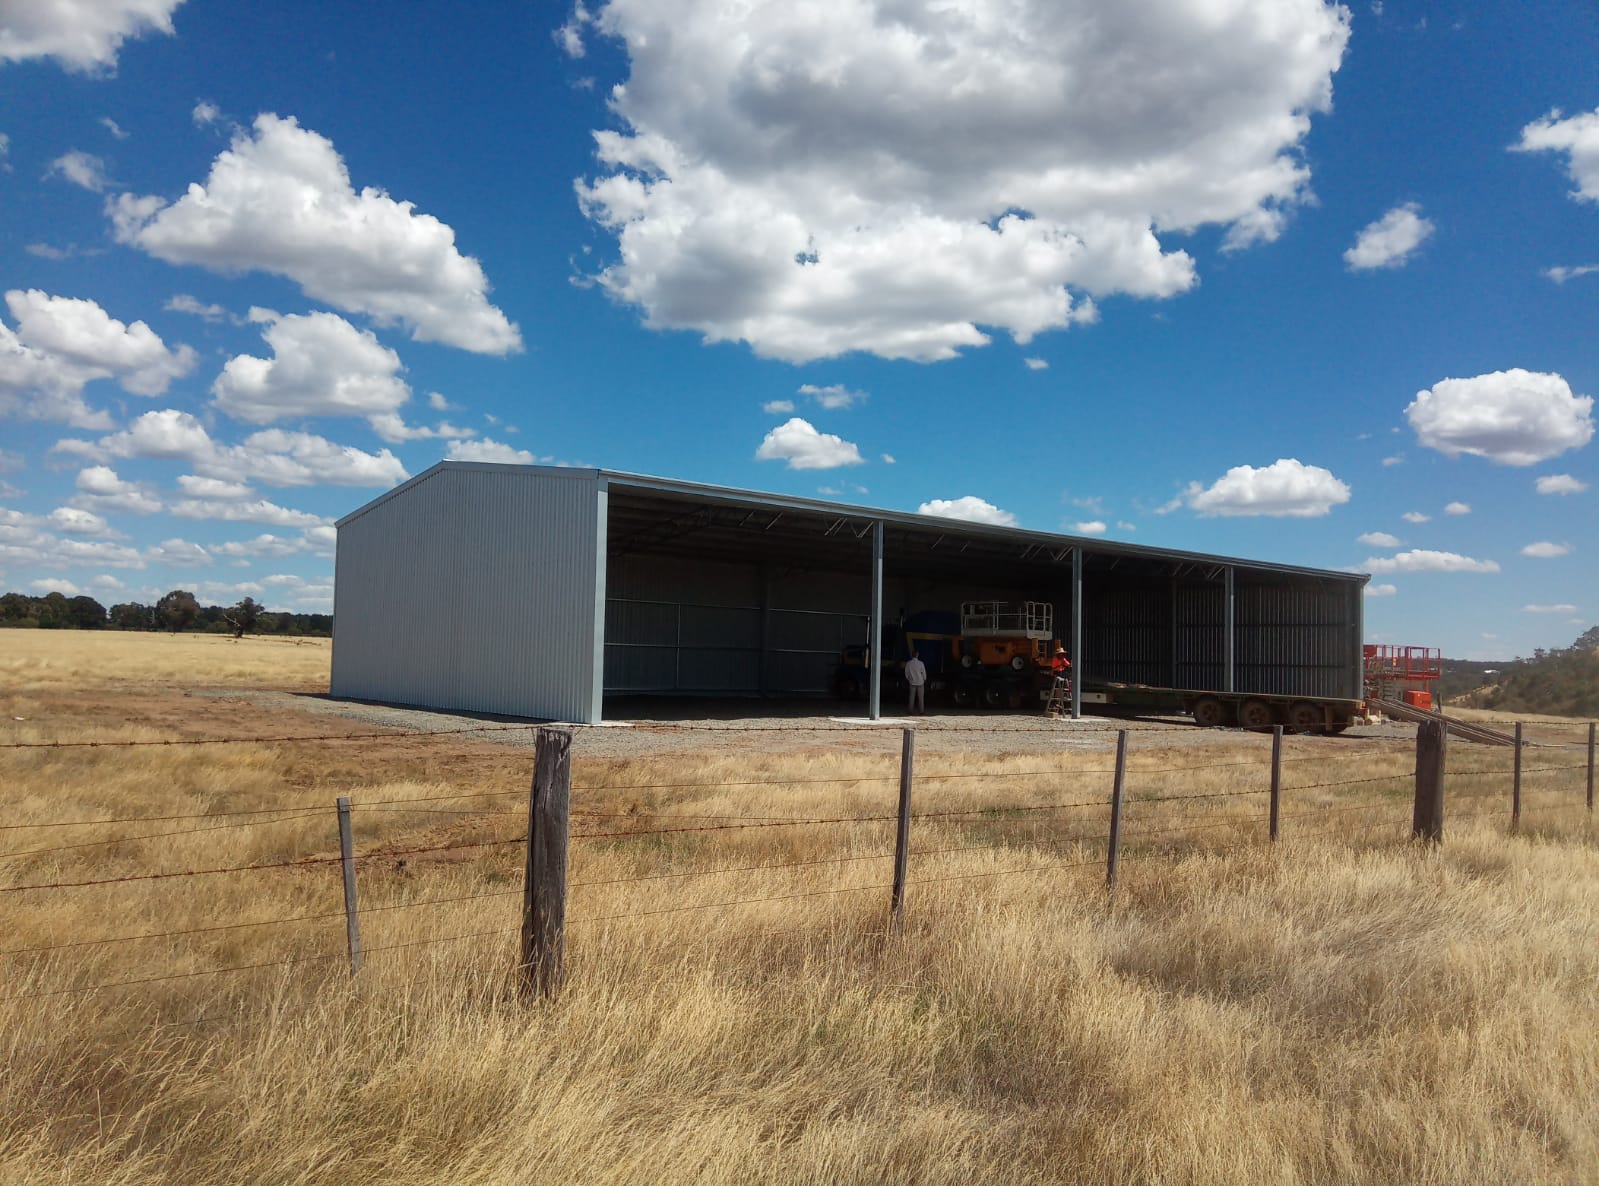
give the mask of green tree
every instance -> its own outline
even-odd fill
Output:
[[[194,623],[200,613],[199,603],[192,592],[181,590],[172,590],[166,594],[157,602],[156,609],[157,618],[163,626],[175,633],[182,631]]]
[[[13,592],[9,592],[0,597],[0,620],[10,624],[18,624],[33,620],[34,616],[33,599],[25,595]]]
[[[112,606],[109,611],[110,623],[113,627],[122,629],[149,630],[156,628],[156,620],[154,610],[150,607],[137,602],[133,603],[120,603]]]
[[[254,601],[252,597],[246,596],[229,611],[226,619],[234,631],[234,638],[242,638],[245,633],[255,631],[260,623],[262,612],[262,606]]]
[[[80,595],[69,599],[67,603],[67,611],[70,623],[73,627],[81,629],[97,629],[106,625],[107,611],[103,605],[91,597]]]
[[[35,611],[40,629],[60,629],[69,628],[73,625],[66,596],[58,591],[52,591],[35,602]]]

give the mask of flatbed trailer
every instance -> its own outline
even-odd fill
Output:
[[[1364,700],[1316,696],[1293,696],[1248,692],[1172,688],[1139,684],[1086,680],[1081,687],[1081,705],[1136,711],[1189,714],[1202,727],[1237,726],[1252,729],[1267,729],[1279,724],[1296,731],[1333,734],[1340,733],[1358,720],[1366,720],[1366,706]]]

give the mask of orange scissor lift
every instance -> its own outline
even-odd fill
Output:
[[[1367,644],[1363,646],[1364,680],[1368,703],[1385,700],[1399,702],[1414,708],[1430,711],[1435,707],[1434,689],[1442,673],[1441,651],[1436,648],[1382,644]]]

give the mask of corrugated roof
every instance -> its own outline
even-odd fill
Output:
[[[513,465],[479,462],[443,461],[338,520],[340,527],[435,475],[450,468],[537,474],[605,484],[611,496],[612,516],[611,549],[626,545],[626,537],[619,539],[618,526],[644,532],[651,503],[658,503],[663,525],[684,519],[683,508],[698,506],[799,516],[811,530],[798,531],[800,524],[788,524],[772,541],[775,546],[812,547],[819,527],[822,539],[832,538],[851,525],[880,521],[914,533],[905,538],[924,541],[923,553],[931,553],[944,543],[978,545],[1011,562],[1062,563],[1073,549],[1081,548],[1085,557],[1122,558],[1201,567],[1223,566],[1325,580],[1366,583],[1368,574],[1284,564],[981,523],[789,495],[753,491],[603,469]],[[697,536],[733,526],[704,514],[691,527]],[[658,546],[671,541],[639,535],[640,546]],[[766,527],[758,520],[753,527],[767,535],[778,523]],[[738,546],[730,538],[725,546],[731,550]]]

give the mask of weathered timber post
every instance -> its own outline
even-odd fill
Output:
[[[1440,844],[1443,838],[1444,806],[1444,780],[1447,737],[1446,726],[1441,721],[1423,721],[1418,725],[1412,839],[1421,839]]]
[[[358,916],[356,874],[354,860],[350,800],[347,796],[339,796],[336,801],[341,854],[344,904],[347,928],[347,943],[352,977],[359,973],[361,963],[361,945]]]
[[[1113,904],[1118,880],[1120,830],[1124,791],[1127,736],[1127,730],[1118,730],[1115,770],[1112,793],[1107,858],[1107,892]]]
[[[1588,733],[1587,756],[1586,801],[1587,810],[1591,813],[1594,807],[1595,772],[1596,728],[1595,722],[1590,722]]]
[[[1281,757],[1283,734],[1283,726],[1275,725],[1273,731],[1271,766],[1269,840],[1274,843],[1279,840],[1280,826],[1281,774]]]
[[[915,734],[914,730],[907,728],[902,731],[902,749],[899,792],[897,829],[891,901],[891,928],[895,935],[902,933],[905,890],[907,878]]]
[[[564,933],[569,816],[571,731],[565,729],[541,728],[536,736],[535,767],[530,793],[518,991],[524,999],[536,995],[552,999],[563,979]]]
[[[1514,745],[1511,829],[1519,827],[1521,812],[1522,790],[1522,771],[1523,723],[1517,720],[1514,730]]]

